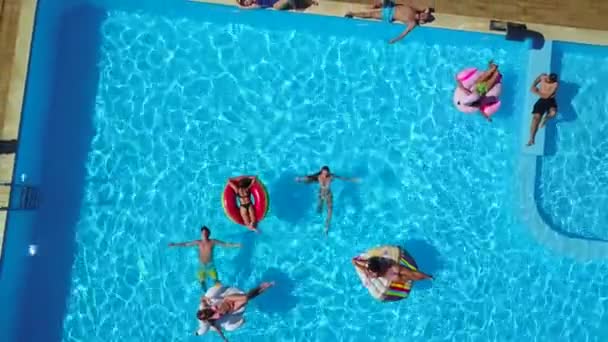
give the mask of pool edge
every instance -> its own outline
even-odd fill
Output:
[[[30,56],[30,51],[34,27],[35,16],[38,0],[18,0],[8,6],[3,18],[12,17],[16,22],[16,29],[8,35],[2,43],[2,47],[13,47],[13,56],[9,64],[9,73],[6,98],[3,109],[4,117],[0,125],[0,139],[18,139],[27,75]],[[0,181],[12,182],[15,163],[15,154],[2,156],[2,166],[0,170]],[[8,217],[8,211],[0,211],[0,263],[1,263]],[[10,198],[10,187],[7,192],[0,193],[0,202],[9,204]]]
[[[541,216],[538,207],[536,200],[536,188],[538,159],[543,157],[534,155],[521,153],[518,170],[518,174],[519,186],[518,190],[521,218],[537,241],[552,250],[568,257],[581,261],[588,261],[598,259],[608,259],[608,242],[599,240],[592,240],[579,237],[572,237],[565,235],[548,225]]]
[[[541,33],[548,39],[556,41],[562,41],[587,44],[608,46],[608,31],[549,25],[525,22],[527,29]],[[489,21],[493,18],[486,18],[448,14],[438,12],[436,15],[436,20],[432,23],[426,25],[427,27],[496,34],[503,34],[489,29]],[[311,7],[305,10],[298,10],[297,13],[342,17],[348,11],[352,11],[369,9],[369,5],[357,3],[350,3],[327,0],[321,0],[319,5]],[[192,2],[238,7],[234,0],[186,0]],[[367,20],[365,19],[355,19],[358,20]]]

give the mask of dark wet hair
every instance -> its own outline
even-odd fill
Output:
[[[325,171],[330,174],[331,174],[331,172],[329,166],[325,165],[321,167],[320,171],[317,172],[313,174],[305,176],[305,179],[310,182],[313,182],[318,181],[318,177],[320,176],[323,171]]]
[[[375,273],[380,274],[382,270],[382,259],[381,259],[378,257],[372,257],[367,260],[367,268],[369,268],[369,270]]]
[[[550,81],[555,82],[558,80],[558,75],[555,73],[550,73],[548,77]]]
[[[199,320],[204,321],[208,321],[215,313],[215,311],[211,308],[203,308],[205,309],[198,310],[196,315]]]
[[[368,269],[378,275],[381,275],[385,273],[387,269],[388,264],[383,258],[379,257],[372,257],[368,259]]]
[[[434,15],[433,14],[435,11],[435,9],[431,7],[427,7],[422,11],[417,12],[419,18],[421,14],[427,14],[428,16],[425,20],[421,19],[420,18],[416,20],[417,24],[420,25],[430,23],[434,21],[435,19]]]
[[[240,178],[238,182],[238,187],[243,188],[247,188],[251,183],[251,179],[247,178]]]
[[[420,19],[417,20],[417,22],[419,25],[431,23],[435,20],[435,17],[430,13],[428,13],[428,17],[424,20]]]
[[[202,226],[201,229],[201,233],[205,234],[208,238],[209,237],[211,232],[210,233],[210,229],[206,226]]]
[[[246,0],[237,0],[237,3],[241,6],[245,7],[246,6],[245,3]]]

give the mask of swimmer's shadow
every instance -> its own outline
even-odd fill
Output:
[[[361,199],[361,195],[358,184],[346,184],[341,190],[338,194],[334,195],[334,205],[333,203],[334,212],[337,216],[341,216],[345,213],[347,208],[349,207],[353,208],[355,215],[357,215],[362,212],[363,203]]]
[[[341,189],[334,195],[334,212],[338,215],[342,215],[346,210],[349,207],[353,208],[356,217],[358,215],[362,212],[363,207],[363,203],[360,188],[360,184],[346,181],[339,181],[343,184],[338,185]],[[366,178],[369,173],[367,165],[362,163],[354,167],[350,177],[356,177],[362,180]]]
[[[409,258],[414,260],[419,270],[434,277],[437,277],[437,273],[443,268],[443,263],[440,255],[436,248],[425,240],[417,240],[408,240],[400,244],[406,254],[406,259]],[[414,288],[423,290],[430,289],[433,285],[433,280],[424,280],[415,282]]]
[[[285,272],[277,268],[271,268],[264,272],[260,280],[261,281],[271,281],[275,282],[275,285],[264,293],[254,300],[255,306],[261,311],[266,313],[283,315],[296,307],[300,299],[294,294],[297,283],[301,283],[303,279],[292,280]],[[306,278],[304,276],[300,278]]]
[[[239,280],[243,282],[247,281],[250,277],[253,269],[252,261],[255,249],[256,239],[256,234],[248,231],[243,233],[240,240],[241,246],[237,255],[233,260],[233,264],[237,265],[237,269],[235,273],[235,280]]]
[[[270,189],[271,206],[272,212],[278,219],[285,221],[291,224],[296,224],[303,220],[306,216],[316,199],[315,191],[309,185],[295,182],[296,173],[285,173],[275,182],[271,184]]]

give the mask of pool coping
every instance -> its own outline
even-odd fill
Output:
[[[18,139],[21,116],[26,84],[32,38],[34,27],[35,14],[37,7],[37,0],[5,0],[5,6],[2,15],[2,21],[9,17],[16,22],[16,27],[8,28],[13,30],[9,31],[8,35],[3,34],[3,40],[0,44],[1,48],[14,50],[12,60],[9,64],[8,90],[3,108],[4,120],[0,124],[0,139]],[[12,182],[15,162],[15,154],[0,156],[0,182]],[[0,211],[0,260],[2,256],[4,240],[8,211]],[[9,204],[11,187],[4,189],[0,194],[0,205]],[[8,29],[5,25],[0,25],[0,28]]]
[[[597,30],[551,25],[532,23],[526,22],[527,28],[532,31],[542,33],[545,38],[551,40],[597,45],[608,46],[608,31]],[[503,32],[489,31],[489,21],[494,18],[475,17],[447,14],[437,12],[435,21],[424,26],[439,28],[495,34],[504,34]],[[298,13],[343,17],[347,11],[352,11],[369,10],[369,4],[352,3],[328,0],[319,0],[319,6],[312,6],[304,10],[297,10]],[[239,8],[235,0],[187,0],[187,1],[230,6]],[[354,19],[357,20],[368,20],[366,19]]]

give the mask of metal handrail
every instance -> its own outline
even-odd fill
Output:
[[[8,205],[0,207],[0,211],[21,210],[33,210],[37,209],[40,203],[40,193],[38,187],[25,184],[6,182],[1,182],[0,185],[1,186],[11,187],[11,191],[15,188],[19,188],[20,190],[18,202],[16,206],[10,206],[13,201],[9,198]]]

